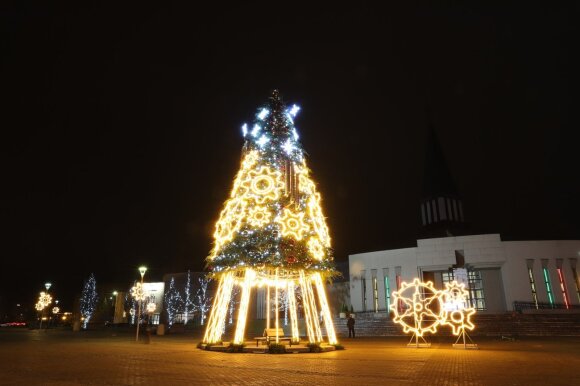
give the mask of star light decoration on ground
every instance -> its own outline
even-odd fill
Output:
[[[466,329],[472,331],[475,327],[471,319],[476,312],[475,308],[468,306],[469,293],[465,288],[465,284],[454,282],[446,283],[446,289],[442,293],[443,314],[442,315],[441,324],[451,326],[454,335],[457,336],[461,334]]]
[[[441,293],[435,289],[432,282],[421,282],[416,277],[412,283],[403,282],[400,289],[392,294],[393,301],[389,308],[396,314],[393,321],[401,325],[405,333],[412,333],[416,336],[421,337],[427,332],[435,333],[442,316],[439,305]]]
[[[425,333],[436,333],[438,326],[447,325],[451,327],[454,335],[458,336],[465,334],[465,330],[473,330],[475,326],[471,319],[476,312],[475,308],[469,306],[469,293],[465,288],[465,284],[454,281],[446,284],[445,290],[439,290],[435,289],[432,282],[422,282],[416,278],[410,283],[402,282],[400,290],[393,292],[390,309],[395,315],[393,321],[401,325],[405,333],[412,333],[418,346],[418,339],[423,337]]]
[[[269,311],[271,298],[275,309],[279,308],[278,291],[287,291],[293,341],[299,341],[297,310],[300,301],[304,311],[305,327],[309,341],[313,343],[322,343],[321,318],[324,322],[329,344],[337,343],[324,287],[325,279],[335,275],[330,237],[321,206],[321,197],[310,177],[293,119],[301,108],[295,105],[287,109],[276,90],[265,108],[258,109],[254,125],[243,124],[242,132],[245,139],[240,168],[233,182],[233,187],[216,223],[213,248],[206,262],[218,284],[203,343],[210,344],[221,342],[228,308],[234,287],[241,288],[236,326],[232,343],[243,344],[251,290],[255,287],[265,288],[267,307]],[[266,325],[269,329],[271,316],[268,312]],[[301,297],[295,296],[295,291],[300,291]],[[278,328],[278,316],[274,326]]]

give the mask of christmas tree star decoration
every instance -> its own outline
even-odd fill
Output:
[[[337,343],[324,287],[325,280],[336,275],[328,229],[321,205],[321,197],[310,177],[304,153],[293,120],[300,108],[295,105],[289,109],[283,103],[278,92],[274,90],[267,105],[257,110],[253,125],[243,124],[244,142],[240,168],[234,180],[231,192],[215,225],[214,246],[206,262],[218,284],[203,340],[205,344],[221,342],[229,307],[237,303],[237,316],[233,344],[243,344],[252,288],[261,287],[266,292],[267,310],[273,303],[275,310],[284,309],[284,315],[289,316],[293,340],[299,341],[298,308],[302,308],[309,342],[319,343],[323,340],[322,331],[326,332],[329,344]],[[274,311],[274,327],[279,328],[278,312]],[[239,293],[239,301],[232,301],[232,292]],[[271,314],[269,310],[265,326],[270,327]],[[325,328],[321,329],[321,317]]]
[[[256,202],[259,204],[263,204],[267,201],[272,201],[277,200],[284,189],[284,184],[281,180],[281,173],[276,171],[274,172],[268,167],[264,166],[257,170],[253,170],[248,173],[249,175],[247,180],[243,182],[243,187],[249,187],[249,189],[256,197]]]
[[[317,260],[321,260],[324,256],[324,248],[320,242],[316,237],[311,237],[309,241],[308,242],[308,246],[309,250],[313,257]]]
[[[248,222],[253,226],[260,228],[269,223],[270,222],[271,214],[266,207],[257,206],[249,210]]]
[[[285,209],[282,218],[277,219],[277,221],[281,226],[282,236],[290,236],[297,240],[302,240],[303,233],[309,230],[309,226],[304,222],[304,213],[295,213],[289,209]]]

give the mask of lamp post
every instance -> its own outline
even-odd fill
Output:
[[[138,342],[139,334],[139,330],[141,318],[141,309],[144,293],[142,293],[142,296],[137,300],[139,301],[138,308],[137,322],[136,335],[136,342]],[[146,273],[147,269],[144,265],[138,268],[141,276],[141,289],[142,291],[144,274]]]
[[[112,300],[114,296],[114,301],[112,302],[113,306],[113,312],[112,323],[116,323],[115,322],[116,304],[118,292],[115,289],[112,293],[113,297],[111,298]]]

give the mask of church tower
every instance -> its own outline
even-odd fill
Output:
[[[424,236],[429,238],[436,237],[454,236],[465,232],[465,224],[463,203],[454,183],[433,125],[430,125],[426,149],[424,176],[420,210]]]

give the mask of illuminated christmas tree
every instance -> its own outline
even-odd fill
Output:
[[[95,310],[97,304],[98,298],[96,288],[96,281],[94,276],[95,275],[91,273],[88,279],[84,284],[80,301],[80,307],[81,315],[83,318],[83,329],[86,329],[91,318]]]
[[[243,125],[242,129],[245,140],[242,152],[241,167],[235,178],[232,190],[216,224],[213,249],[207,260],[208,266],[219,283],[204,338],[205,343],[221,342],[228,307],[234,286],[240,286],[241,292],[233,344],[243,344],[249,303],[253,286],[266,288],[268,304],[273,297],[274,309],[280,310],[279,292],[287,291],[293,341],[299,341],[296,290],[301,293],[307,336],[311,343],[323,342],[319,316],[321,312],[330,344],[337,344],[336,337],[324,288],[324,280],[336,274],[328,229],[320,204],[321,198],[311,177],[293,120],[300,109],[297,105],[287,109],[276,90],[266,106],[258,110],[253,126]],[[274,325],[270,326],[270,312],[267,318],[267,328],[281,328],[276,310]]]

